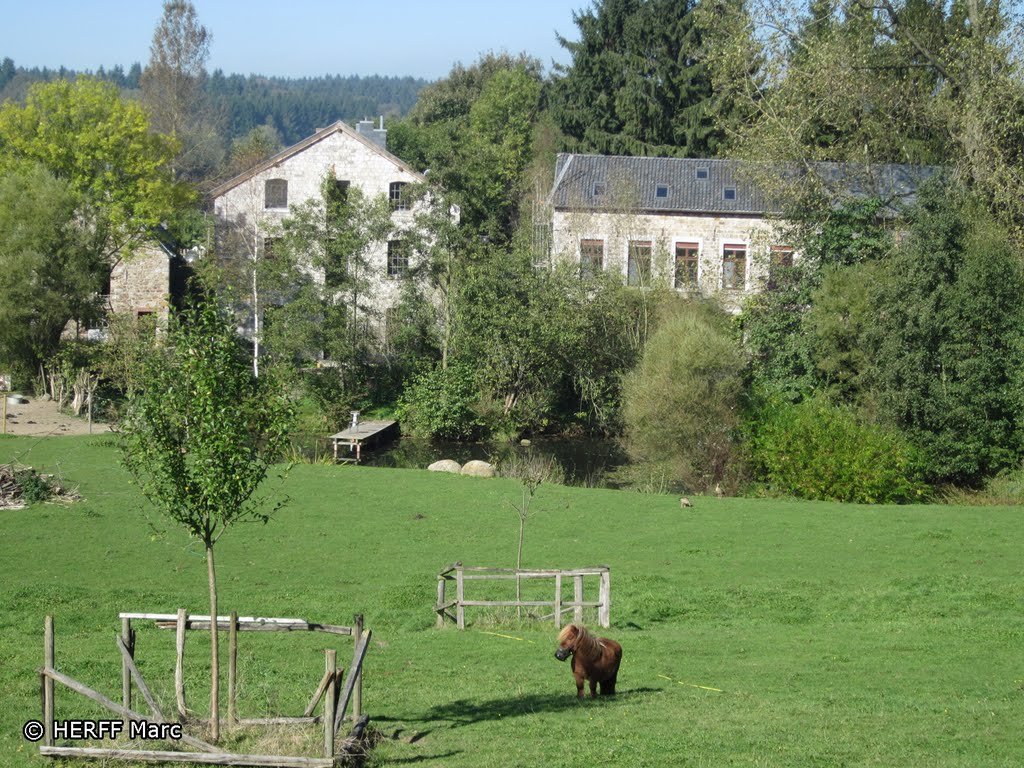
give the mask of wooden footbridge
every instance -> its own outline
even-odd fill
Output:
[[[352,462],[358,464],[361,460],[361,454],[364,447],[369,448],[392,438],[397,432],[397,420],[371,420],[358,422],[344,430],[330,436],[333,446],[333,457],[335,462]],[[339,448],[348,447],[348,453],[339,456]]]

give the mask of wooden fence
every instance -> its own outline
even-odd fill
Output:
[[[460,629],[465,629],[465,608],[470,607],[552,607],[552,613],[541,616],[541,620],[553,618],[556,628],[561,627],[563,614],[572,611],[574,622],[583,622],[583,608],[597,608],[600,627],[610,627],[610,570],[608,566],[550,570],[540,569],[508,569],[484,567],[467,567],[457,562],[443,569],[438,576],[436,612],[437,616],[437,627],[444,627],[445,617],[455,622]],[[466,582],[505,580],[518,584],[523,580],[550,579],[554,581],[553,600],[490,600],[466,598]],[[586,577],[595,577],[598,581],[598,600],[589,602],[584,599],[584,585]],[[563,600],[562,585],[571,579],[573,584],[573,600]],[[448,586],[453,581],[455,586],[455,600],[449,597]]]
[[[58,682],[127,720],[166,725],[191,721],[185,702],[184,671],[183,665],[186,635],[189,630],[211,631],[210,615],[190,615],[182,608],[175,614],[141,613],[121,613],[122,632],[115,639],[122,658],[122,703],[118,703],[72,678],[56,670],[53,616],[47,616],[44,625],[44,667],[38,671],[41,679],[43,710],[43,733],[40,754],[48,757],[127,760],[143,762],[187,762],[211,765],[249,766],[280,766],[284,768],[333,768],[357,746],[370,718],[362,712],[362,665],[373,632],[363,628],[362,614],[356,614],[353,627],[318,624],[299,619],[226,616],[217,616],[217,627],[229,632],[228,703],[228,723],[234,725],[302,725],[322,723],[324,731],[324,758],[281,755],[257,755],[230,753],[214,745],[183,733],[177,741],[196,750],[192,752],[157,750],[86,748],[55,745],[54,722],[54,683]],[[352,663],[342,685],[343,675],[337,664],[337,650],[325,650],[325,672],[302,716],[238,719],[236,705],[237,633],[250,631],[314,631],[355,637]],[[132,620],[154,621],[158,628],[176,629],[175,691],[177,719],[167,718],[135,664],[136,633],[132,626]],[[337,735],[351,701],[354,725],[347,739],[339,741]],[[147,716],[132,707],[133,681],[151,713]],[[322,700],[322,715],[313,715]]]

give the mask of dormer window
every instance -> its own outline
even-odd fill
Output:
[[[607,183],[603,181],[598,181],[593,183],[592,190],[592,197],[596,198],[605,196],[607,192]]]
[[[669,189],[668,185],[662,184],[658,184],[656,187],[655,197],[659,199],[668,199]]]
[[[391,209],[395,211],[402,210],[410,210],[410,205],[408,200],[404,194],[405,182],[392,182],[389,186],[389,198]]]
[[[270,179],[265,182],[265,209],[286,209],[288,206],[288,182],[284,179]]]
[[[707,180],[709,177],[709,168],[696,168],[696,179],[701,180]]]
[[[723,192],[723,196],[724,200],[731,201],[736,200],[737,193],[736,188],[732,187],[726,187]]]

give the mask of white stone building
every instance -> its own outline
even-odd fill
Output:
[[[736,160],[632,157],[560,154],[556,163],[556,176],[549,202],[552,209],[551,247],[554,257],[578,263],[583,272],[602,270],[618,273],[628,285],[666,285],[683,293],[717,296],[728,310],[738,311],[745,296],[769,286],[773,265],[791,266],[797,258],[774,209]],[[934,170],[890,165],[876,167],[853,183],[849,168],[823,163],[816,168],[856,197],[882,189],[891,202],[910,201],[919,180]]]
[[[409,252],[402,242],[401,232],[412,226],[415,210],[406,193],[407,185],[426,182],[426,178],[386,149],[386,131],[382,126],[376,129],[371,121],[363,121],[354,128],[339,121],[281,152],[243,174],[232,179],[212,190],[218,259],[256,260],[271,253],[291,206],[322,199],[321,187],[326,178],[345,188],[359,188],[368,200],[384,194],[391,201],[394,236],[373,246],[368,256],[370,288],[368,294],[380,316],[398,301],[401,285],[400,278],[410,269]],[[250,326],[244,329],[250,335],[253,330],[251,317]]]

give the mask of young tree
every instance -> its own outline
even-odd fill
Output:
[[[370,299],[374,284],[383,275],[371,265],[371,254],[388,240],[394,229],[388,200],[383,196],[368,199],[358,187],[340,187],[332,176],[327,176],[321,184],[322,201],[312,200],[292,207],[283,229],[283,255],[290,263],[289,273],[305,275],[302,282],[317,312],[307,317],[305,322],[316,325],[315,336],[319,339],[317,351],[322,351],[331,359],[345,363],[353,362],[363,357],[369,343],[366,320],[373,312]],[[297,316],[289,326],[289,334],[297,330]]]
[[[143,361],[137,387],[121,425],[122,460],[150,501],[202,543],[206,553],[211,622],[211,728],[214,741],[219,737],[218,597],[214,545],[231,525],[246,520],[266,521],[273,510],[266,496],[256,494],[285,445],[293,409],[272,374],[255,378],[230,318],[209,301],[172,316],[166,339]]]

